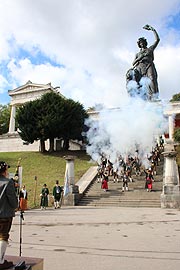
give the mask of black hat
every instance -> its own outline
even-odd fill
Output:
[[[8,167],[9,169],[10,167],[6,162],[2,161],[0,161],[0,173],[2,173],[6,171]]]

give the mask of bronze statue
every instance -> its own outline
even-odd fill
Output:
[[[147,24],[143,27],[144,29],[153,31],[155,38],[155,42],[149,47],[147,47],[148,44],[146,38],[142,37],[138,39],[137,43],[140,49],[141,50],[137,53],[133,62],[133,67],[129,70],[128,71],[126,75],[127,85],[127,89],[130,96],[136,96],[136,94],[141,96],[143,99],[148,100],[153,100],[158,98],[158,94],[159,92],[158,87],[157,76],[157,72],[153,60],[154,62],[154,51],[158,44],[160,40],[159,36],[156,30],[151,26]],[[129,84],[130,81],[135,81],[137,85],[133,84]]]

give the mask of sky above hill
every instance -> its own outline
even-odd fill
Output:
[[[60,90],[63,95],[81,103],[87,108],[101,103],[108,107],[115,107],[120,106],[127,94],[125,75],[128,69],[132,67],[134,56],[138,52],[137,39],[143,36],[147,39],[149,45],[153,44],[154,38],[153,32],[142,29],[145,24],[150,24],[156,29],[160,37],[160,42],[155,51],[155,63],[158,74],[158,80],[161,100],[168,100],[175,94],[180,92],[180,0],[136,0],[132,1],[118,0],[21,0],[0,0],[0,104],[6,104],[10,102],[8,91],[24,84],[29,80],[35,83],[48,84],[50,81],[53,87],[60,86]]]

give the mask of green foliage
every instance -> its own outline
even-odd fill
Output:
[[[65,103],[65,99],[58,94],[56,93],[51,92],[44,95],[42,97],[40,101],[40,103],[43,109],[42,110],[43,114],[42,116],[43,122],[44,132],[48,138],[57,138],[61,132],[61,131],[63,127],[63,116],[65,108],[64,103]]]
[[[65,110],[63,116],[63,124],[64,126],[62,130],[62,137],[64,140],[68,140],[73,139],[82,140],[82,134],[84,126],[84,122],[88,115],[82,105],[78,102],[74,102],[73,100],[69,99],[67,99],[65,105]]]
[[[173,95],[171,100],[169,101],[171,102],[180,101],[180,93]]]
[[[75,139],[79,140],[82,139],[81,133],[82,133],[84,125],[84,121],[88,116],[85,110],[81,104],[70,99],[65,99],[57,93],[51,92],[45,94],[38,100],[28,102],[21,107],[17,110],[16,119],[18,123],[19,133],[22,139],[28,143],[32,143],[37,140],[43,142],[49,138],[50,144],[50,151],[53,151],[54,147],[54,138],[63,138],[66,143],[64,148],[67,150],[69,145],[68,141],[71,139]]]
[[[20,165],[24,169],[22,170],[23,178],[23,184],[25,184],[28,192],[28,206],[30,207],[39,206],[40,200],[39,194],[41,193],[42,185],[46,183],[50,191],[50,197],[52,194],[52,190],[56,180],[59,180],[61,186],[65,185],[64,184],[64,179],[66,163],[64,156],[71,155],[76,157],[74,166],[75,178],[75,184],[81,177],[92,165],[89,161],[90,161],[90,157],[83,151],[68,151],[66,152],[59,152],[51,154],[50,153],[28,152],[9,152],[4,153],[0,152],[0,160],[6,161],[11,166],[9,170],[10,173],[15,173],[17,164],[19,159],[21,159]],[[35,176],[37,176],[37,184],[36,201],[35,199]]]
[[[10,107],[9,103],[8,105],[1,105],[0,103],[0,135],[7,133],[9,128],[10,114]]]
[[[29,143],[33,143],[36,140],[45,140],[46,138],[44,135],[42,123],[41,108],[39,101],[40,100],[34,100],[36,101],[31,101],[22,106],[17,109],[16,117],[16,121],[18,122],[19,133],[22,139],[23,140]]]
[[[173,136],[175,141],[180,143],[180,128],[175,128],[174,133],[174,135]]]

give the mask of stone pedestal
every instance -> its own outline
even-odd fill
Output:
[[[39,270],[43,270],[43,261],[45,261],[41,258],[24,257],[12,256],[6,255],[5,258],[6,260],[11,261],[12,261],[14,265],[16,265],[20,262],[25,261],[26,268],[24,269]],[[15,269],[13,268],[8,268],[11,269]]]
[[[67,156],[65,157],[66,161],[66,165],[65,178],[64,191],[63,204],[67,206],[75,206],[77,202],[79,199],[79,188],[74,182],[74,161],[75,157],[73,156]]]
[[[161,195],[161,207],[164,208],[180,208],[180,195],[179,176],[178,167],[176,161],[176,157],[177,153],[174,151],[168,151],[162,153],[164,156],[165,161],[164,162],[163,181],[163,192]]]
[[[79,186],[75,185],[71,185],[69,188],[69,192],[68,194],[64,196],[63,201],[63,205],[68,206],[75,206],[79,200]]]

